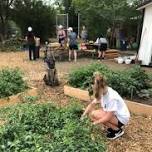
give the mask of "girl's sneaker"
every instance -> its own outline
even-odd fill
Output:
[[[107,133],[110,133],[114,131],[112,128],[107,128]]]
[[[125,132],[121,129],[117,130],[116,131],[114,130],[108,133],[107,134],[107,138],[113,140],[123,135],[124,133]]]

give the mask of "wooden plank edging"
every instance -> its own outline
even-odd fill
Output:
[[[128,101],[126,100],[127,105],[130,111],[135,114],[139,115],[143,115],[148,117],[151,116],[152,116],[152,106],[147,105],[131,101]],[[90,99],[88,91],[83,90],[76,88],[75,88],[65,85],[64,88],[64,94],[71,97],[77,98],[83,101],[90,101]]]

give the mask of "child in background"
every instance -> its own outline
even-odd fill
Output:
[[[36,54],[36,58],[39,58],[40,56],[40,39],[41,38],[37,37],[35,39],[35,48]]]
[[[45,44],[44,57],[44,62],[47,57],[48,47],[48,42],[46,40]]]
[[[103,124],[108,127],[107,132],[107,138],[111,139],[115,139],[123,135],[124,133],[123,126],[127,125],[128,121],[129,121],[130,115],[129,111],[125,102],[119,94],[114,90],[110,87],[109,88],[103,76],[97,72],[97,73],[94,74],[94,93],[95,99],[88,105],[81,118],[83,121],[83,119],[88,113],[90,116],[91,120],[92,120],[94,125]],[[98,110],[94,110],[95,106],[98,102],[101,106]]]

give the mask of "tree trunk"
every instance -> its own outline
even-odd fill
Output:
[[[0,32],[0,42],[4,43],[2,42],[4,42],[4,38],[2,34]]]
[[[0,31],[1,33],[0,32],[1,36],[1,39],[4,40],[7,38],[7,30],[6,32],[7,26],[7,22],[4,18],[4,17],[1,16],[1,29],[3,30]]]
[[[7,28],[8,20],[10,13],[10,7],[14,1],[15,0],[6,0],[0,3],[0,16],[1,28],[2,30],[0,32],[2,41],[3,40],[7,39]]]

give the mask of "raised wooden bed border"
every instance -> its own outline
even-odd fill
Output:
[[[0,107],[3,107],[16,104],[21,102],[23,96],[37,96],[38,94],[37,88],[35,88],[31,87],[30,89],[26,90],[23,92],[19,93],[15,95],[10,96],[5,98],[0,99]]]
[[[126,102],[128,106],[128,107],[132,113],[139,115],[143,115],[148,117],[151,116],[152,116],[152,106],[147,105],[134,102],[126,100]],[[83,101],[90,101],[90,99],[88,91],[83,90],[76,88],[71,87],[66,85],[65,87],[64,85],[64,94],[68,96],[77,98]]]

